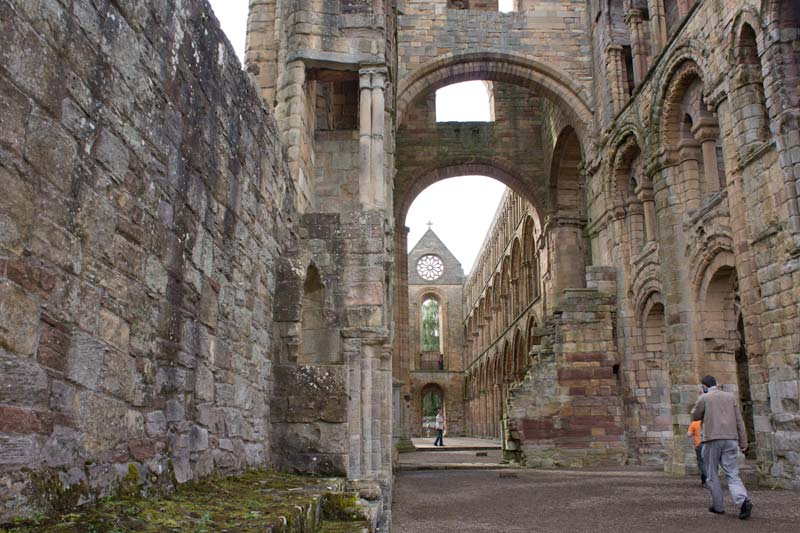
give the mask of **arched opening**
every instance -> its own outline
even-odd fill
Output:
[[[650,297],[645,307],[642,332],[643,359],[637,363],[635,388],[641,395],[639,399],[645,406],[644,412],[640,412],[639,419],[641,430],[639,452],[639,459],[642,464],[663,464],[671,451],[670,440],[664,436],[673,431],[673,438],[680,438],[681,432],[674,433],[674,427],[677,423],[677,417],[673,418],[671,403],[671,395],[673,379],[671,373],[672,369],[666,351],[665,335],[666,323],[665,311],[660,295],[656,294]]]
[[[431,295],[427,295],[424,299],[421,305],[420,321],[421,343],[421,353],[420,368],[426,370],[444,370],[445,366],[443,355],[442,330],[442,314],[441,305],[437,298]]]
[[[766,140],[769,134],[769,127],[764,90],[761,59],[758,48],[756,32],[749,23],[745,22],[741,25],[734,47],[734,52],[736,67],[734,74],[735,83],[732,88],[739,100],[749,104],[738,107],[735,111],[737,115],[736,127],[737,133],[741,146],[745,149],[756,148],[760,142]]]
[[[521,247],[519,239],[515,239],[512,245],[511,254],[511,264],[512,272],[511,277],[513,305],[513,315],[515,320],[523,308],[523,296],[524,292],[523,288],[524,280],[522,276],[522,256]]]
[[[795,0],[764,0],[764,8],[767,24],[766,32],[773,37],[765,54],[774,74],[775,92],[770,104],[772,117],[778,117],[784,110],[800,107],[800,4]]]
[[[420,421],[421,435],[430,436],[435,432],[435,420],[437,413],[441,412],[443,416],[447,419],[447,414],[445,408],[445,395],[443,390],[438,384],[427,384],[421,389],[420,414]]]
[[[747,353],[744,322],[739,294],[738,276],[734,266],[723,258],[715,262],[709,269],[714,273],[705,277],[701,290],[701,322],[703,326],[699,333],[700,362],[698,370],[700,375],[710,374],[715,376],[720,387],[737,394],[741,404],[748,442],[754,442],[754,426],[749,368]]]
[[[667,91],[662,129],[663,141],[677,161],[676,191],[679,196],[686,211],[698,209],[707,196],[717,192],[726,186],[725,172],[721,155],[721,139],[717,115],[707,108],[704,98],[704,86],[698,66],[690,61],[684,61],[673,75]]]
[[[615,169],[614,188],[615,192],[614,205],[625,217],[623,227],[624,235],[620,236],[620,241],[627,241],[631,258],[639,255],[646,244],[655,240],[655,208],[652,184],[650,178],[644,174],[644,166],[640,148],[635,139],[631,136],[622,146],[617,153],[614,165]]]
[[[556,223],[550,225],[548,243],[551,263],[560,265],[553,273],[552,286],[552,293],[556,300],[566,288],[585,288],[585,270],[588,263],[588,248],[584,238],[585,217],[583,183],[582,175],[583,153],[577,134],[572,128],[568,127],[561,132],[555,143],[551,165],[550,184],[550,196],[547,215]]]

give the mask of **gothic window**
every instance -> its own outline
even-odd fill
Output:
[[[417,272],[425,281],[433,281],[440,278],[444,271],[443,263],[440,257],[432,254],[428,254],[420,258],[417,263]]]
[[[422,349],[426,352],[441,352],[441,327],[440,323],[441,319],[441,312],[439,302],[431,298],[427,298],[422,305]]]

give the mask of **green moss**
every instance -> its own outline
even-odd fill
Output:
[[[225,530],[238,532],[263,531],[285,532],[310,531],[314,525],[321,494],[342,489],[342,480],[310,477],[260,471],[249,472],[239,476],[207,478],[201,481],[180,486],[170,497],[150,498],[139,495],[140,479],[138,469],[131,467],[123,480],[117,497],[104,500],[80,513],[66,514],[37,523],[30,520],[6,526],[6,533],[52,533],[131,532],[156,533],[173,532],[208,533]],[[355,498],[351,496],[344,501],[355,503]]]
[[[333,520],[342,520],[346,521],[353,520],[364,520],[363,512],[359,509],[355,495],[351,493],[336,493],[330,492],[323,495],[322,504],[322,514],[323,518]]]
[[[76,507],[83,496],[89,496],[89,489],[83,481],[72,485],[66,488],[57,474],[51,471],[31,471],[29,475],[31,482],[33,493],[38,501],[40,507],[58,513],[66,512]]]
[[[128,471],[126,475],[120,482],[118,490],[118,495],[123,498],[136,496],[139,494],[140,486],[142,482],[139,470],[134,464],[128,464]]]

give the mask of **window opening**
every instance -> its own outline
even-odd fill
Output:
[[[433,299],[426,299],[422,305],[422,343],[423,351],[428,352],[441,352],[441,344],[440,339],[441,335],[440,326],[440,303]]]
[[[491,82],[477,80],[452,84],[437,90],[436,95],[436,122],[493,122],[494,111],[493,106],[493,90]]]

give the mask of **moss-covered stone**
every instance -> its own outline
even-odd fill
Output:
[[[88,498],[89,491],[86,483],[82,481],[73,485],[66,487],[58,475],[50,471],[32,471],[29,475],[31,481],[32,491],[39,504],[42,509],[48,509],[58,513],[63,513],[76,507],[84,496]]]
[[[351,495],[342,499],[330,497],[343,489],[344,483],[342,479],[299,476],[273,472],[255,471],[238,476],[219,478],[209,478],[182,486],[172,496],[161,498],[147,498],[138,495],[138,470],[130,469],[125,479],[132,491],[120,490],[120,496],[104,500],[80,513],[72,513],[42,520],[29,520],[0,527],[0,533],[51,533],[134,532],[153,533],[176,532],[207,533],[219,531],[234,531],[238,532],[261,531],[309,533],[316,531],[322,510],[322,501],[327,500],[331,512],[342,508],[340,516],[346,516],[351,505],[355,507],[355,497]]]
[[[336,493],[331,492],[324,494],[322,501],[322,515],[325,519],[346,521],[359,520],[364,520],[364,515],[357,503],[356,495],[349,493]]]

